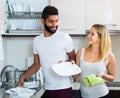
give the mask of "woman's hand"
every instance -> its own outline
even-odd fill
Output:
[[[100,73],[95,76],[100,77],[101,77],[101,78],[105,75],[102,73]]]

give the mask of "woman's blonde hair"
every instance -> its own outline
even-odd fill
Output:
[[[100,44],[100,59],[111,51],[111,40],[109,32],[106,26],[101,24],[95,24],[91,26],[94,27],[96,30],[100,38],[101,43]],[[88,48],[92,47],[90,45],[89,44]]]

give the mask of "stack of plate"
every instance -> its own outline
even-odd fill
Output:
[[[35,88],[39,87],[39,84],[36,82],[25,82],[24,85],[25,88]]]

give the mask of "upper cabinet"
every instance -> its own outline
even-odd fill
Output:
[[[59,30],[65,32],[65,33],[74,34],[86,34],[85,31],[85,0],[51,0],[51,5],[53,5],[58,8],[59,12]]]
[[[120,30],[120,14],[119,9],[120,11],[120,7],[119,3],[120,5],[120,0],[86,0],[86,30],[89,30],[92,25],[95,24],[103,24],[107,26],[110,31],[114,31],[115,32]]]
[[[84,35],[86,34],[86,30],[89,30],[92,25],[95,24],[103,24],[107,26],[111,33],[112,32],[120,32],[120,15],[119,11],[120,7],[119,8],[120,0],[34,0],[6,0],[6,9],[5,6],[5,0],[0,0],[0,32],[3,32],[4,29],[6,29],[6,31],[9,35],[14,33],[15,34],[21,34],[26,33],[27,35],[31,34],[34,35],[38,34],[37,35],[43,30],[43,26],[40,20],[42,11],[45,6],[50,4],[58,8],[59,12],[59,30],[69,34],[76,35]],[[6,13],[6,17],[4,17],[5,15],[5,11]]]

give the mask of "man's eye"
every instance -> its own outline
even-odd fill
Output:
[[[54,21],[51,20],[48,22],[52,23]]]

